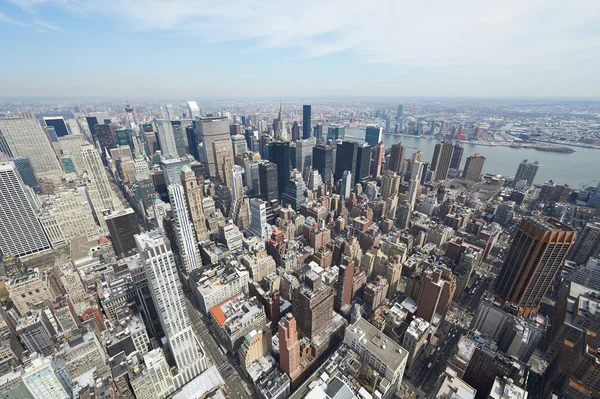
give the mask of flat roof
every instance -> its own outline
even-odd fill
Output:
[[[408,355],[408,351],[401,346],[388,336],[364,319],[360,317],[353,325],[349,325],[346,329],[360,336],[360,342],[368,351],[372,353],[384,362],[386,366],[394,370],[398,368]]]

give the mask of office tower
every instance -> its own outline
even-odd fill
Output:
[[[97,136],[95,130],[95,126],[101,123],[101,120],[97,119],[99,118],[95,116],[86,116],[86,121],[94,142],[96,142],[97,138]]]
[[[21,341],[30,353],[37,353],[43,356],[49,356],[55,353],[54,343],[52,337],[58,332],[53,330],[52,326],[48,321],[44,321],[44,317],[41,310],[31,312],[18,320],[15,328],[18,336]]]
[[[339,192],[341,196],[344,200],[349,198],[353,184],[353,177],[351,172],[347,170],[345,170],[343,175],[340,181],[340,192]]]
[[[260,194],[267,202],[278,201],[279,191],[279,183],[278,166],[274,163],[266,161],[262,161],[258,167],[259,172],[260,190]]]
[[[171,121],[165,118],[166,119],[155,119],[154,123],[156,127],[156,133],[160,147],[162,155],[165,156],[170,156],[174,158],[178,157],[177,147],[172,126]]]
[[[55,132],[57,137],[63,137],[69,134],[64,118],[62,116],[58,117],[44,117],[43,119],[45,126],[53,128]]]
[[[230,139],[214,141],[212,144],[213,148],[213,152],[215,159],[215,165],[216,177],[228,187],[231,188],[231,172],[234,165],[234,161],[232,143]]]
[[[596,222],[591,223],[587,223],[581,232],[568,258],[579,265],[586,263],[591,256],[597,257],[600,252],[600,223]]]
[[[102,160],[106,158],[106,153],[111,149],[117,147],[115,133],[111,125],[107,124],[99,124],[95,126],[96,138],[97,142],[100,147]]]
[[[297,121],[294,121],[293,125],[292,126],[292,141],[294,142],[298,140],[300,140],[300,127]]]
[[[280,369],[285,373],[293,380],[299,375],[300,367],[301,344],[298,340],[297,322],[292,313],[288,313],[284,318],[279,321],[278,328],[278,336],[280,344]]]
[[[383,141],[381,141],[374,146],[374,152],[373,157],[374,161],[373,166],[373,179],[377,180],[379,176],[380,176],[382,172],[383,162],[385,155],[385,147]]]
[[[255,361],[271,352],[271,329],[263,328],[258,330],[254,330],[247,334],[239,350],[240,366],[245,370]]]
[[[334,297],[331,287],[323,283],[320,276],[311,271],[305,278],[304,282],[295,288],[293,294],[293,309],[297,316],[298,328],[303,332],[304,336],[314,339],[323,335],[332,322]]]
[[[397,175],[401,176],[402,174],[405,154],[406,148],[402,143],[398,143],[391,146],[390,155],[388,163],[386,166],[387,170],[395,172]]]
[[[401,181],[401,177],[394,172],[388,170],[383,173],[381,183],[381,196],[383,200],[385,200],[393,196],[398,194]]]
[[[343,264],[339,266],[338,279],[336,285],[335,308],[338,312],[346,306],[351,304],[352,300],[353,284],[353,279],[355,267],[354,262],[352,259],[345,257],[343,260]]]
[[[296,168],[303,176],[307,168],[312,166],[313,154],[313,149],[315,146],[316,142],[314,137],[309,137],[308,139],[298,140],[296,143]]]
[[[302,138],[306,140],[307,139],[311,137],[311,105],[303,105],[303,133]]]
[[[426,341],[428,336],[430,323],[420,318],[415,318],[410,323],[404,335],[402,343],[402,347],[408,351],[408,366],[410,367],[416,359],[424,345],[426,345]]]
[[[332,141],[340,140],[344,140],[345,138],[345,127],[339,126],[330,126],[329,125],[328,130],[327,140],[334,140]]]
[[[277,141],[269,143],[269,160],[273,163],[277,165],[278,187],[278,194],[280,198],[288,183],[290,176],[290,149],[289,142]]]
[[[438,181],[447,179],[453,154],[454,147],[450,141],[444,141],[444,142],[436,144],[434,152],[434,157],[432,161],[432,167],[434,166],[434,180]]]
[[[358,143],[354,142],[346,141],[337,144],[336,157],[335,171],[334,176],[336,182],[341,179],[345,171],[350,171],[354,175],[356,172],[357,157],[358,149]]]
[[[514,182],[515,184],[522,180],[527,182],[529,186],[533,185],[537,172],[541,164],[537,161],[531,163],[526,159],[519,164],[517,171],[515,175]]]
[[[3,256],[11,255],[24,256],[30,255],[45,251],[50,249],[50,244],[36,216],[36,212],[30,202],[23,182],[13,162],[0,163],[0,251]]]
[[[181,171],[185,166],[189,166],[190,162],[188,158],[166,158],[162,157],[159,164],[164,176],[165,183],[166,185],[179,183],[181,179]]]
[[[455,143],[453,151],[450,165],[450,169],[456,169],[456,170],[460,169],[460,166],[464,149],[459,143]]]
[[[244,166],[245,170],[244,177],[245,183],[248,190],[247,191],[248,196],[252,197],[256,197],[260,195],[260,184],[259,165],[262,161],[255,161],[246,161]]]
[[[115,130],[115,134],[116,142],[117,146],[129,146],[133,151],[134,149],[132,137],[134,133],[132,129],[122,128],[120,129]]]
[[[157,229],[147,233],[143,233],[136,236],[136,242],[140,256],[144,263],[144,267],[154,303],[157,309],[167,342],[179,372],[175,377],[176,385],[180,387],[194,378],[207,367],[206,357],[198,350],[195,337],[188,313],[180,280],[178,276],[173,254],[167,240]],[[184,203],[182,197],[179,203]]]
[[[29,158],[33,168],[38,178],[42,178],[46,177],[58,180],[62,173],[62,168],[50,143],[46,135],[32,113],[25,113],[23,114],[8,114],[0,119],[0,133],[13,156],[24,156]]]
[[[198,145],[198,139],[196,135],[196,130],[195,126],[200,122],[198,121],[193,121],[193,126],[186,126],[185,132],[187,140],[188,145],[187,146],[187,153],[193,156],[195,160],[199,160]]]
[[[86,144],[81,147],[83,162],[88,179],[88,186],[89,196],[97,218],[102,228],[106,230],[106,224],[103,217],[103,212],[107,210],[116,210],[122,207],[119,200],[113,190],[99,155],[95,147],[89,144]]]
[[[416,201],[417,191],[420,185],[422,171],[423,167],[423,163],[419,161],[413,161],[411,171],[411,177],[409,185],[408,200],[409,206],[410,204],[411,209],[414,209],[415,201]]]
[[[239,154],[243,154],[247,152],[248,151],[246,139],[243,135],[233,135],[231,137],[233,148],[233,152],[235,157]]]
[[[506,201],[499,204],[496,209],[494,216],[493,221],[503,226],[507,226],[512,220],[514,216],[515,212],[514,212],[516,204],[514,201]]]
[[[194,119],[202,117],[201,116],[201,114],[200,109],[196,101],[187,101],[188,111],[188,118]]]
[[[321,176],[323,183],[329,186],[333,183],[332,180],[332,174],[334,169],[333,158],[333,148],[327,145],[319,144],[313,148],[313,168],[317,170]]]
[[[366,127],[365,136],[365,141],[369,146],[374,147],[379,143],[382,141],[382,127],[368,126]]]
[[[425,275],[423,279],[423,292],[419,298],[417,310],[415,316],[431,323],[433,320],[436,313],[445,282],[442,279],[442,273],[441,269],[436,268]]]
[[[250,201],[250,210],[251,218],[250,225],[248,229],[248,234],[258,237],[263,241],[266,241],[268,238],[268,226],[266,214],[266,202],[260,199],[256,198],[252,198]]]
[[[198,181],[194,173],[188,165],[186,165],[181,170],[181,184],[184,190],[187,206],[190,218],[193,224],[197,240],[202,241],[209,237],[209,233],[206,226],[205,216],[202,204],[203,202],[203,186]]]
[[[399,104],[397,109],[396,120],[397,121],[401,121],[403,116],[403,104]]]
[[[300,211],[306,200],[304,193],[306,189],[306,186],[303,179],[301,174],[297,170],[293,170],[291,174],[285,189],[281,197],[281,202],[284,206],[288,204],[291,205],[292,209],[296,211]]]
[[[35,399],[67,399],[73,397],[73,383],[65,371],[59,368],[52,357],[48,357],[44,358],[38,355],[31,358],[31,364],[26,367],[21,377],[26,388]],[[18,392],[17,397],[27,398],[28,396],[22,392]]]
[[[365,143],[362,143],[358,145],[355,171],[354,182],[356,184],[361,182],[369,176],[370,167],[371,163],[371,147]]]
[[[180,184],[171,184],[168,187],[170,201],[175,219],[175,224],[179,253],[184,272],[188,273],[202,265],[200,257],[193,225],[189,218],[188,210],[184,190]]]
[[[140,230],[137,221],[136,215],[132,208],[128,208],[109,214],[104,218],[110,234],[112,244],[118,257],[122,258],[131,255],[131,251],[136,250],[136,245],[134,237],[135,235],[139,234]]]
[[[479,181],[481,177],[485,159],[481,154],[477,153],[477,154],[467,157],[464,169],[462,175],[462,177],[468,180]]]
[[[213,142],[230,139],[229,119],[226,117],[212,117],[208,118],[201,118],[199,122],[194,125],[196,129],[198,129],[197,133],[199,148],[200,161],[207,165],[206,169],[211,177],[217,177],[217,172],[216,161],[214,151]]]
[[[37,191],[41,190],[40,189],[39,184],[36,177],[32,166],[30,161],[28,157],[20,156],[11,159],[15,166],[24,184],[32,188]]]
[[[181,157],[185,156],[187,153],[187,145],[186,128],[191,126],[192,121],[188,120],[171,120],[171,128],[173,133],[173,137],[175,142],[176,156]]]
[[[500,273],[496,280],[495,290],[500,301],[513,303],[520,308],[523,315],[528,316],[532,311],[537,312],[543,298],[563,264],[569,251],[575,242],[576,233],[574,229],[562,223],[550,218],[541,218],[527,217],[522,219],[513,239]]]
[[[313,129],[314,136],[316,140],[317,143],[321,143],[323,140],[323,125],[319,123],[320,124],[316,124]]]

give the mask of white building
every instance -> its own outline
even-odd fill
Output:
[[[390,382],[392,386],[398,388],[401,384],[403,375],[408,359],[408,352],[389,337],[368,322],[364,319],[360,318],[346,328],[344,343],[358,353],[368,364],[371,367]],[[396,392],[392,388],[391,393]]]
[[[71,398],[71,382],[65,374],[58,373],[52,362],[51,357],[44,358],[34,358],[29,367],[25,369],[22,378],[25,385],[31,393],[35,399],[67,399]]]
[[[183,292],[172,253],[167,240],[158,229],[150,232],[141,234],[135,236],[139,254],[145,264],[144,266],[152,296],[159,318],[179,372],[175,378],[175,384],[178,388],[190,381],[207,368],[207,359],[199,350],[188,314]]]
[[[410,205],[411,210],[414,209],[416,199],[417,191],[420,185],[421,178],[423,165],[423,162],[415,160],[412,164],[411,175],[411,180],[410,180],[408,197],[407,199]]]
[[[178,154],[174,135],[171,122],[169,119],[155,119],[154,122],[156,127],[158,140],[160,145],[162,156],[172,156],[173,158],[177,158]]]
[[[411,322],[404,335],[402,346],[404,348],[408,351],[409,356],[408,365],[411,366],[423,347],[426,343],[429,330],[429,322],[426,321],[420,318],[414,318]]]
[[[195,233],[192,222],[190,221],[183,187],[179,184],[170,184],[168,188],[169,197],[175,219],[175,224],[181,261],[187,273],[194,269],[199,268],[202,264],[199,252]]]
[[[241,135],[237,134],[239,135],[234,135],[231,137],[233,148],[233,152],[235,157],[239,154],[243,154],[247,152],[247,145],[246,141],[245,136]]]
[[[260,199],[256,198],[252,198],[250,201],[250,210],[251,218],[250,225],[247,231],[250,235],[258,237],[265,242],[268,238],[268,226],[266,214],[266,202]]]
[[[239,229],[233,222],[229,222],[229,223],[221,227],[220,231],[221,235],[227,246],[231,250],[237,250],[243,248],[243,236]]]
[[[68,135],[58,138],[58,143],[53,143],[58,152],[69,156],[73,162],[77,174],[81,174],[84,170],[84,166],[81,148],[82,145],[86,143],[85,139],[83,135]]]
[[[230,136],[229,119],[226,117],[211,117],[200,119],[198,136],[199,140],[199,153],[200,161],[205,163],[210,176],[217,176],[217,170],[215,160],[215,156],[213,148],[213,142],[223,140],[229,140],[231,135]]]
[[[189,115],[188,116],[189,118],[194,119],[198,118],[201,116],[200,109],[196,101],[189,101],[187,102]]]
[[[25,156],[29,158],[36,175],[40,178],[49,178],[55,181],[59,181],[63,173],[62,169],[48,138],[33,113],[25,113],[21,114],[8,114],[0,119],[0,131],[4,137],[14,157],[15,156]]]
[[[11,254],[21,256],[26,256],[50,250],[50,244],[36,215],[32,203],[28,197],[24,184],[13,162],[0,163],[0,251],[5,255]]]
[[[242,292],[248,293],[248,282],[250,281],[249,272],[239,264],[233,267],[221,267],[217,269],[209,270],[199,277],[198,281],[192,285],[192,289],[200,305],[203,312],[207,314],[211,308],[231,297]]]
[[[161,349],[157,348],[147,353],[144,357],[144,361],[153,386],[154,386],[155,394],[158,399],[166,398],[175,391],[175,385],[168,366],[167,362]]]

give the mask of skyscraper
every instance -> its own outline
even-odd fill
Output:
[[[201,115],[199,107],[196,101],[189,101],[187,102],[188,108],[188,113],[189,113],[188,117],[192,119],[200,118]]]
[[[311,134],[311,105],[303,105],[303,133],[302,138],[306,140],[306,139],[310,138]]]
[[[187,148],[186,144],[187,140],[186,133],[186,128],[193,125],[191,120],[172,120],[171,123],[177,154],[178,157],[184,157],[187,153]]]
[[[136,236],[138,251],[144,263],[144,268],[151,290],[152,298],[158,312],[163,329],[179,373],[174,377],[178,388],[194,378],[207,368],[207,361],[205,356],[199,351],[184,298],[183,292],[172,253],[168,242],[159,230],[154,230],[147,233],[143,233]]]
[[[399,104],[397,109],[396,120],[397,121],[401,121],[403,116],[403,104]]]
[[[355,269],[354,262],[351,258],[344,257],[343,264],[339,266],[338,280],[336,285],[335,307],[338,312],[345,306],[351,304],[352,300],[353,283],[354,269]]]
[[[297,313],[298,328],[308,337],[314,339],[321,336],[331,324],[333,316],[333,310],[334,296],[331,288],[323,282],[318,274],[311,272],[306,277],[303,283],[295,288],[293,294],[293,308],[295,313]]]
[[[215,167],[216,175],[227,187],[231,188],[231,174],[234,164],[234,159],[231,139],[227,139],[214,141],[212,143],[215,160]]]
[[[527,317],[532,311],[537,312],[543,298],[563,264],[570,249],[575,241],[576,233],[574,229],[554,219],[527,217],[522,219],[509,249],[500,273],[496,279],[495,290],[500,301],[513,303],[519,307],[522,314]]]
[[[45,126],[54,128],[55,134],[56,132],[57,137],[63,137],[69,134],[64,118],[61,116],[59,117],[44,117],[43,119]]]
[[[381,141],[375,145],[374,152],[373,175],[373,179],[377,180],[380,175],[381,175],[382,171],[382,167],[383,161],[385,154],[385,147],[383,141]]]
[[[259,172],[260,192],[261,196],[268,202],[275,200],[279,201],[278,200],[279,193],[278,172],[278,166],[274,163],[268,161],[264,161],[259,164],[258,168]]]
[[[172,184],[168,186],[169,197],[175,219],[175,224],[179,253],[183,268],[183,272],[188,273],[194,269],[199,268],[202,264],[200,257],[193,225],[188,216],[188,210],[183,187],[179,184]]]
[[[412,164],[411,173],[411,177],[409,185],[408,199],[407,200],[410,205],[411,209],[414,209],[416,199],[417,191],[420,185],[423,166],[423,163],[415,160]]]
[[[369,176],[370,167],[371,163],[371,147],[365,143],[358,144],[357,153],[356,167],[355,169],[354,184],[360,183],[363,179]]]
[[[313,168],[317,170],[321,176],[324,184],[328,185],[328,186],[332,184],[331,178],[334,166],[333,163],[333,148],[327,145],[319,144],[313,148]]]
[[[288,313],[284,318],[279,321],[278,328],[278,334],[280,345],[280,369],[285,373],[293,380],[297,375],[300,368],[300,341],[298,341],[297,325],[296,320],[292,314],[293,313]]]
[[[452,159],[454,148],[451,142],[446,141],[436,144],[434,154],[434,158],[437,151],[437,159],[432,160],[432,164],[436,163],[435,164],[435,169],[434,180],[438,181],[447,179],[450,166]]]
[[[478,153],[474,155],[467,157],[464,169],[462,175],[462,177],[468,180],[478,181],[481,179],[482,171],[484,165],[485,159],[481,154]]]
[[[401,181],[401,177],[392,171],[389,170],[384,172],[382,176],[381,187],[381,196],[383,200],[398,194]]]
[[[32,188],[37,191],[41,190],[40,189],[39,184],[29,158],[21,156],[22,157],[16,157],[11,159],[15,166],[24,184]]]
[[[352,189],[353,183],[353,178],[352,174],[349,170],[345,170],[342,177],[340,181],[340,194],[344,200],[349,198]]]
[[[50,244],[36,216],[34,209],[28,199],[24,184],[13,162],[7,163],[0,163],[0,251],[3,256],[11,255],[24,256],[35,254],[51,249]]]
[[[373,147],[375,146],[382,141],[382,127],[368,126],[366,127],[365,136],[365,141],[369,146]]]
[[[174,158],[178,157],[177,147],[172,126],[171,121],[165,118],[166,119],[155,119],[154,121],[156,128],[157,133],[158,141],[160,145],[161,152],[163,156],[170,156]]]
[[[292,141],[294,142],[300,139],[300,127],[297,121],[294,121],[293,125],[292,126]]]
[[[600,223],[595,222],[593,223],[587,223],[579,236],[569,256],[572,261],[579,265],[586,263],[590,257],[597,256],[600,252]]]
[[[455,143],[454,146],[453,152],[450,165],[450,169],[460,169],[460,166],[464,149],[459,143]]]
[[[29,158],[33,168],[38,178],[48,177],[59,181],[62,174],[62,169],[59,161],[46,135],[32,113],[16,114],[8,114],[0,119],[0,133],[13,156],[25,156]]]
[[[533,185],[538,169],[539,171],[540,163],[537,161],[531,163],[526,159],[519,164],[517,171],[515,175],[514,182],[516,183],[522,180],[526,181],[529,186]]]
[[[106,216],[105,220],[111,239],[112,244],[118,257],[122,258],[131,255],[131,253],[136,247],[134,236],[139,234],[140,230],[137,222],[136,215],[132,208],[127,208]]]
[[[386,167],[386,169],[394,172],[400,176],[402,175],[403,166],[405,155],[406,147],[402,143],[398,143],[391,146],[389,161]]]
[[[277,165],[278,187],[278,194],[280,198],[288,183],[290,176],[290,151],[289,142],[279,141],[275,141],[270,143],[269,144],[269,160],[273,163]]]
[[[317,143],[321,143],[323,140],[323,125],[319,123],[314,126],[313,132]]]
[[[100,148],[100,154],[103,160],[106,160],[106,152],[113,148],[117,147],[115,132],[114,131],[110,124],[99,124],[94,127],[96,134],[96,139]]]
[[[201,118],[199,123],[194,124],[195,128],[198,129],[197,134],[199,141],[199,161],[205,163],[207,166],[207,171],[211,177],[216,177],[217,173],[215,155],[213,151],[213,142],[221,140],[226,140],[230,139],[230,134],[229,121],[227,117],[211,117],[207,118]]]
[[[327,140],[344,140],[345,138],[345,127],[341,126],[330,126],[329,125],[328,130]]]
[[[258,237],[263,241],[266,241],[268,238],[268,227],[266,213],[266,202],[260,199],[256,198],[252,198],[250,201],[250,208],[251,218],[250,225],[247,231],[250,235]]]
[[[181,170],[181,184],[184,190],[187,206],[190,218],[193,224],[197,240],[202,241],[209,237],[209,233],[206,224],[205,216],[202,205],[203,199],[203,189],[202,185],[198,184],[198,180],[189,165],[185,165]]]
[[[247,138],[242,135],[235,135],[231,136],[232,143],[234,156],[236,156],[239,154],[243,154],[247,152],[248,150],[246,139]]]
[[[334,177],[336,181],[342,178],[344,171],[350,171],[354,175],[356,172],[356,168],[358,148],[358,143],[349,141],[344,141],[337,144],[336,157],[336,161]]]
[[[305,169],[312,166],[313,152],[313,148],[315,145],[315,138],[309,136],[309,139],[298,140],[296,143],[296,169],[304,175]]]

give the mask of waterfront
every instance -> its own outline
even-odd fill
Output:
[[[550,152],[531,149],[517,149],[504,146],[491,146],[466,143],[461,143],[464,149],[461,165],[463,167],[467,157],[476,153],[480,153],[486,158],[483,173],[497,174],[505,176],[514,176],[519,163],[527,158],[530,162],[539,161],[541,165],[535,180],[535,184],[541,184],[545,181],[552,180],[558,184],[568,184],[575,189],[579,189],[581,184],[587,184],[600,178],[600,151],[593,148],[574,147],[566,146],[572,148],[576,152],[568,153]],[[383,140],[387,149],[396,143],[403,142],[407,147],[407,158],[419,149],[424,153],[424,160],[431,161],[435,145],[439,140],[406,136],[387,135],[383,134]],[[360,137],[364,138],[364,130],[346,128],[346,137],[351,140],[356,140]]]

